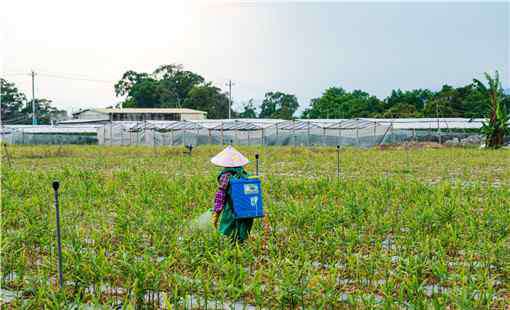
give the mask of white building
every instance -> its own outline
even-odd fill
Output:
[[[107,121],[145,121],[154,120],[175,121],[198,120],[206,119],[206,112],[202,111],[184,108],[125,108],[121,109],[115,108],[98,108],[94,109],[88,109],[73,113],[73,119],[77,121],[91,122],[98,121],[96,122]]]

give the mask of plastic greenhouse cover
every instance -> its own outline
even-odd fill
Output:
[[[260,130],[263,128],[259,126],[249,122],[247,122],[236,120],[234,120],[232,121],[223,122],[216,126],[209,129],[216,130]]]
[[[478,129],[482,127],[482,123],[486,119],[477,118],[473,119],[465,118],[411,118],[389,119],[366,118],[362,118],[362,120],[372,121],[384,125],[392,125],[394,129],[437,129],[438,127],[442,129]]]
[[[21,125],[17,125],[15,126],[5,126],[2,128],[2,132],[18,132],[29,133],[48,134],[55,133],[53,134],[62,133],[97,133],[97,129],[103,127],[102,125],[100,126],[94,125],[96,126],[61,126],[39,125],[35,126],[29,125],[25,126]]]
[[[35,133],[94,133],[101,129],[109,127],[116,128],[121,128],[125,130],[161,129],[178,131],[179,130],[198,130],[203,129],[222,130],[256,130],[270,128],[276,128],[284,130],[304,130],[316,128],[333,129],[361,129],[373,127],[391,126],[395,129],[420,129],[431,130],[439,128],[444,129],[477,129],[481,128],[484,119],[454,118],[412,118],[390,119],[361,118],[357,119],[300,119],[293,121],[289,121],[278,119],[238,119],[178,121],[118,121],[107,124],[62,124],[53,126],[47,125],[3,125],[1,129],[2,133],[18,132]]]

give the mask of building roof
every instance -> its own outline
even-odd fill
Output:
[[[90,111],[107,114],[112,113],[123,113],[127,114],[138,113],[154,113],[163,114],[167,113],[186,114],[207,114],[207,112],[192,109],[184,108],[121,108],[123,109],[117,108],[95,108],[93,109],[86,109],[72,114],[75,115],[82,113],[86,111]]]
[[[63,121],[59,121],[58,124],[65,125],[84,124],[95,124],[100,123],[109,122],[109,118],[101,118],[99,119],[72,119]]]

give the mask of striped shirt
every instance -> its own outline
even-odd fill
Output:
[[[225,205],[227,198],[227,191],[229,184],[229,177],[232,175],[228,173],[224,173],[224,174],[220,176],[218,189],[215,196],[214,207],[214,212],[219,213],[222,211]]]

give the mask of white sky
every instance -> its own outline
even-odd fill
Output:
[[[388,95],[395,88],[407,89],[418,88],[439,89],[442,84],[465,85],[475,78],[481,78],[484,71],[500,70],[505,88],[509,87],[510,31],[510,6],[508,2],[488,3],[429,2],[425,3],[394,2],[350,3],[282,3],[270,2],[248,3],[154,1],[17,1],[3,1],[0,10],[2,76],[16,83],[29,97],[31,93],[30,69],[40,73],[36,78],[36,96],[51,99],[57,107],[69,110],[112,105],[121,99],[114,96],[113,85],[126,70],[152,72],[159,64],[180,63],[226,90],[225,83],[230,77],[234,82],[233,97],[237,103],[254,97],[259,104],[266,91],[280,90],[297,95],[303,110],[311,98],[318,97],[327,87],[341,86],[349,90],[362,89],[381,98]],[[96,82],[49,77],[55,75],[78,79],[101,80]]]

